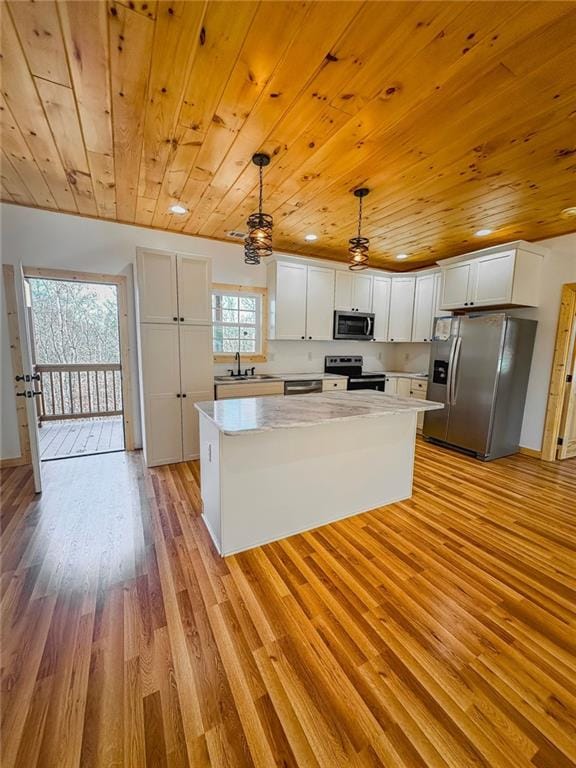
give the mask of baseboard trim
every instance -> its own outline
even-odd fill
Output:
[[[8,458],[4,459],[0,458],[0,468],[8,468],[20,466],[29,465],[30,461],[21,455],[20,457]]]
[[[538,450],[520,446],[519,449],[519,453],[537,459],[541,459],[541,451]]]

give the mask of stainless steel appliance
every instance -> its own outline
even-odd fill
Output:
[[[362,371],[363,361],[363,356],[325,356],[325,372],[340,375],[348,376],[347,390],[370,389],[384,392],[386,378],[384,373],[371,373]]]
[[[284,395],[308,394],[313,393],[322,392],[322,379],[316,379],[312,380],[300,380],[284,381]]]
[[[364,340],[372,340],[374,337],[374,314],[357,312],[341,311],[336,310],[334,313],[334,326],[333,339]]]
[[[427,399],[444,403],[445,409],[426,412],[422,429],[425,439],[444,443],[467,451],[484,460],[490,460],[517,452],[518,448],[537,322],[510,317],[504,313],[485,313],[453,317],[439,317],[435,322],[431,351]]]

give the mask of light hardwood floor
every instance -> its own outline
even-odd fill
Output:
[[[521,456],[486,464],[418,442],[413,499],[223,560],[216,556],[199,516],[198,464],[192,463],[144,471],[138,454],[111,454],[44,464],[45,490],[41,500],[33,497],[27,469],[3,470],[2,629],[3,767],[200,766],[336,766],[559,768],[576,765],[576,694],[574,557],[576,500],[576,461],[552,466]]]

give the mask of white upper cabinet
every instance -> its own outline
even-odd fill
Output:
[[[539,306],[539,298],[543,253],[528,249],[537,246],[519,241],[520,245],[516,247],[500,247],[496,249],[487,249],[469,257],[459,257],[440,262],[443,277],[441,310],[508,306]]]
[[[428,274],[416,277],[415,295],[412,332],[412,342],[431,342],[434,309],[435,289],[435,274]]]
[[[137,255],[138,301],[140,322],[166,323],[180,323],[206,325],[211,323],[211,260],[205,257],[182,255],[168,252],[139,249]]]
[[[302,340],[306,338],[307,270],[307,265],[290,262],[273,262],[269,268],[270,331],[270,338],[290,340]]]
[[[515,256],[513,252],[508,252],[481,257],[474,262],[471,282],[470,305],[475,306],[488,306],[506,303],[511,300],[514,271]]]
[[[411,342],[412,334],[413,314],[416,279],[412,277],[395,278],[392,279],[391,289],[388,340],[395,342]]]
[[[472,267],[471,263],[467,262],[447,267],[442,269],[443,279],[442,290],[441,309],[448,310],[463,307],[468,305],[469,286]]]
[[[372,311],[375,315],[374,330],[374,341],[388,341],[388,334],[390,303],[391,283],[391,279],[387,277],[383,277],[375,276],[373,280],[373,288]]]
[[[137,259],[138,292],[139,316],[140,322],[163,323],[173,323],[178,322],[178,298],[177,283],[176,254],[162,251],[146,250],[138,250]]]
[[[331,340],[333,336],[333,323],[335,280],[335,273],[333,269],[313,266],[308,266],[307,274],[306,337],[310,340]]]
[[[211,286],[212,282],[211,271],[211,259],[195,256],[177,255],[178,314],[179,322],[192,325],[202,325],[211,324]]]
[[[368,275],[338,270],[336,274],[335,298],[334,307],[336,310],[347,311],[370,312],[372,304],[372,287],[373,279],[371,275]]]

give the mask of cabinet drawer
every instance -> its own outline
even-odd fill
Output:
[[[347,390],[347,379],[340,379],[338,380],[323,380],[322,391],[341,390]]]
[[[412,392],[422,392],[426,395],[427,387],[427,380],[411,379],[411,388]]]
[[[284,385],[282,381],[276,381],[274,382],[268,382],[240,384],[231,384],[217,385],[216,390],[216,399],[222,399],[239,398],[278,395],[284,395]]]

